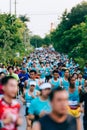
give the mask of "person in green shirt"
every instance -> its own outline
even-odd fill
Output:
[[[8,76],[12,76],[13,77],[18,81],[19,81],[19,79],[18,75],[14,73],[14,67],[13,66],[9,66],[8,69],[8,74],[9,72]]]

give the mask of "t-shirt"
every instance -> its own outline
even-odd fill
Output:
[[[10,76],[14,77],[18,82],[19,78],[18,75],[14,73],[12,73],[12,75],[9,74],[8,76]]]
[[[53,77],[50,81],[50,82],[53,87],[52,88],[53,90],[57,88],[61,85],[61,82],[58,78],[56,82]]]
[[[51,106],[49,100],[44,100],[46,101],[41,100],[40,97],[38,97],[32,101],[28,112],[30,114],[39,116],[42,111],[43,113],[43,111],[47,113],[51,112]]]
[[[28,73],[25,73],[25,74],[21,73],[18,75],[20,79],[22,85],[24,85],[24,83],[26,80],[28,80],[29,76]],[[23,78],[22,78],[23,77]],[[22,78],[22,79],[21,78]]]
[[[64,86],[64,90],[65,88],[67,92],[69,88],[69,81],[67,80],[64,79],[66,78],[63,78],[61,83],[62,83],[63,88]]]
[[[39,122],[41,126],[41,130],[77,130],[76,119],[73,117],[69,115],[68,115],[66,120],[64,122],[60,123],[55,122],[49,115],[47,115],[43,117],[39,120]]]
[[[13,118],[13,122],[4,126],[4,128],[0,128],[0,130],[17,130],[16,123],[16,121],[18,117],[20,108],[20,104],[15,100],[12,101],[12,104],[7,104],[9,103],[5,102],[3,98],[1,99],[0,100],[0,120],[6,119],[5,118],[9,115]]]

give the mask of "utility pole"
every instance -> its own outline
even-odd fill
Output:
[[[12,10],[11,9],[11,0],[9,2],[9,11],[10,15]]]
[[[15,15],[16,17],[17,9],[17,1],[15,0]]]

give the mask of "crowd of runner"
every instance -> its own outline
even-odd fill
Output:
[[[83,71],[80,67],[79,64],[75,63],[73,59],[69,59],[67,55],[61,54],[55,51],[48,48],[46,50],[46,48],[42,50],[38,50],[30,54],[29,57],[24,57],[22,62],[20,66],[9,66],[5,67],[5,65],[1,64],[0,65],[0,130],[17,130],[17,127],[22,124],[22,120],[21,118],[20,111],[19,113],[21,107],[18,101],[16,100],[21,100],[25,106],[25,115],[27,124],[26,129],[27,130],[60,130],[65,130],[63,129],[70,130],[82,130],[82,127],[81,116],[84,112],[83,121],[84,130],[87,130],[87,62],[85,65],[83,69]]]

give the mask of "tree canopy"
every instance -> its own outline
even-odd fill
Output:
[[[82,58],[82,61],[86,62],[87,58],[86,51],[87,53],[87,35],[86,37],[87,31],[87,2],[82,2],[82,3],[77,5],[77,6],[72,8],[70,12],[66,12],[68,11],[66,9],[61,18],[60,24],[57,27],[50,35],[51,35],[51,39],[54,44],[55,49],[61,53],[65,53],[70,55],[69,56],[74,58],[75,60],[80,61],[81,61]]]

